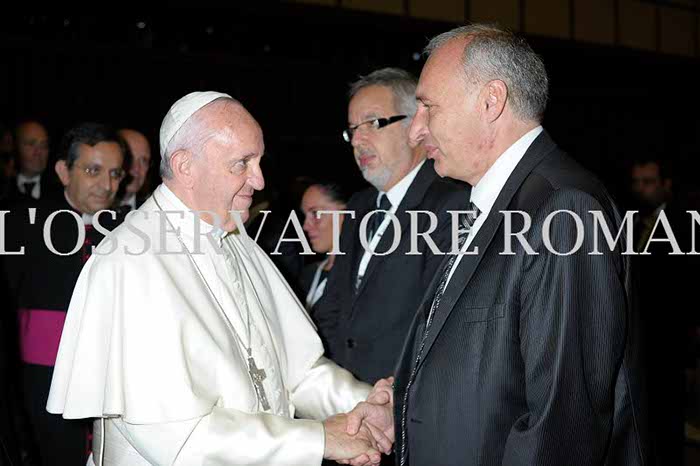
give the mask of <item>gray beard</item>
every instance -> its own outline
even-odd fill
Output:
[[[390,170],[384,166],[370,174],[368,169],[362,169],[362,174],[366,181],[375,187],[378,191],[382,191],[390,179],[392,174]]]

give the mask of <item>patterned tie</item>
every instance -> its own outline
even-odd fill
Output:
[[[400,465],[405,466],[407,459],[407,446],[406,442],[407,434],[407,410],[409,393],[415,378],[432,322],[446,288],[451,271],[458,255],[454,254],[449,259],[442,270],[442,277],[437,288],[434,298],[431,305],[415,361],[404,393],[401,417],[401,435],[402,443],[401,448]],[[473,202],[470,202],[469,209],[470,212],[459,215],[460,230],[458,238],[458,243],[460,252],[476,219],[481,212]]]
[[[376,212],[370,217],[370,221],[368,223],[369,229],[369,233],[368,240],[372,241],[371,240],[375,234],[386,217],[386,212]],[[379,193],[377,200],[377,209],[380,209],[384,211],[388,211],[391,209],[392,205],[388,197],[385,193]]]
[[[379,211],[373,214],[368,221],[368,236],[367,241],[371,242],[375,234],[386,217],[387,216],[386,212]],[[379,193],[377,200],[377,208],[387,212],[391,209],[392,205],[385,193]],[[355,283],[355,291],[358,291],[362,282],[363,276],[358,274]],[[362,260],[362,255],[359,259]]]

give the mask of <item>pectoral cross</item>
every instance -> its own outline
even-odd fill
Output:
[[[262,407],[263,411],[267,411],[271,409],[268,401],[266,395],[262,382],[266,379],[266,374],[264,369],[258,369],[255,361],[252,356],[248,358],[249,373],[253,382],[257,397]]]

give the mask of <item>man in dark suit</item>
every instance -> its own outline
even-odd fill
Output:
[[[149,141],[142,133],[133,129],[120,129],[119,134],[124,140],[131,155],[130,159],[129,176],[128,182],[123,185],[117,195],[120,206],[125,206],[132,210],[137,210],[150,195],[150,192],[147,181],[151,162],[151,153]]]
[[[15,159],[17,170],[17,175],[9,179],[4,201],[9,205],[15,202],[31,199],[43,199],[55,197],[59,197],[61,190],[57,178],[50,172],[46,171],[49,154],[49,139],[47,131],[42,124],[34,120],[27,120],[19,123],[15,131]]]
[[[634,223],[635,250],[641,254],[633,257],[632,262],[635,274],[638,278],[639,314],[642,322],[647,350],[644,363],[648,376],[650,436],[658,464],[668,465],[683,464],[685,429],[685,373],[686,363],[691,369],[695,365],[690,348],[690,336],[698,310],[688,304],[693,301],[692,291],[695,287],[694,270],[690,263],[690,256],[672,254],[674,246],[665,240],[668,234],[660,219],[662,211],[678,247],[683,253],[692,250],[690,216],[685,212],[692,208],[673,196],[673,182],[669,161],[657,156],[649,156],[636,158],[630,169],[632,193],[634,197],[632,208],[639,211]],[[659,318],[659,310],[667,310],[669,318]]]
[[[523,40],[497,28],[472,24],[433,38],[417,90],[419,106],[410,130],[411,141],[424,145],[439,175],[460,179],[472,185],[459,242],[463,251],[479,251],[475,254],[446,256],[417,313],[397,368],[394,393],[395,449],[400,465],[514,465],[543,466],[646,465],[645,411],[640,402],[634,315],[629,308],[627,263],[620,250],[627,238],[613,246],[599,245],[600,254],[594,255],[593,210],[615,234],[620,229],[621,217],[601,183],[561,151],[540,125],[547,99],[547,75],[542,61]],[[370,420],[381,424],[379,416],[367,409]],[[519,240],[507,234],[523,231]]]
[[[412,149],[408,143],[408,129],[416,109],[415,93],[416,79],[405,71],[392,67],[373,72],[351,85],[348,113],[349,128],[344,132],[345,140],[352,144],[356,162],[366,180],[373,186],[354,195],[346,207],[355,213],[354,219],[346,215],[341,232],[340,249],[345,255],[337,255],[315,317],[330,357],[361,380],[371,383],[392,374],[413,315],[443,256],[434,253],[422,239],[417,242],[417,254],[411,256],[410,210],[431,211],[438,215],[438,226],[431,236],[439,248],[449,234],[448,209],[466,201],[468,194],[465,187],[441,180],[436,174],[422,147]],[[379,212],[372,215],[367,222],[368,249],[361,244],[361,222],[369,213],[379,209],[393,213],[401,230],[396,230],[390,216]],[[428,232],[430,221],[428,214],[420,214],[412,221],[419,232]]]
[[[21,379],[13,382],[20,387],[34,440],[38,448],[33,456],[41,458],[39,464],[85,464],[88,457],[88,425],[80,420],[66,420],[45,410],[63,325],[73,289],[83,266],[102,239],[105,232],[117,226],[123,219],[121,215],[100,214],[99,224],[93,222],[95,214],[113,205],[117,189],[125,175],[123,165],[127,154],[125,144],[113,129],[97,123],[83,123],[67,131],[54,169],[65,188],[61,198],[53,199],[29,200],[15,204],[6,216],[6,251],[19,251],[24,248],[23,254],[13,254],[0,257],[0,279],[7,305],[14,315],[6,320],[18,324],[13,326],[17,334]],[[50,237],[44,237],[45,225]]]

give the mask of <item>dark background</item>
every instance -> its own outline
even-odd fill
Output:
[[[340,136],[346,122],[347,84],[358,76],[384,66],[402,66],[418,75],[424,60],[418,55],[428,38],[456,24],[320,7],[266,3],[257,6],[166,10],[157,14],[120,12],[95,15],[52,15],[4,14],[0,19],[0,120],[10,125],[22,117],[38,117],[47,124],[54,148],[63,132],[79,121],[95,120],[142,130],[151,141],[157,167],[157,134],[162,119],[172,102],[192,90],[215,90],[229,93],[243,102],[264,128],[267,152],[265,167],[268,186],[277,188],[296,175],[334,175],[356,189],[364,186],[349,149]],[[582,163],[598,174],[617,197],[622,197],[627,188],[626,163],[637,155],[656,153],[674,162],[676,191],[696,190],[700,147],[700,60],[609,46],[588,45],[573,41],[527,36],[534,49],[543,56],[551,78],[551,100],[544,123],[557,142]]]

